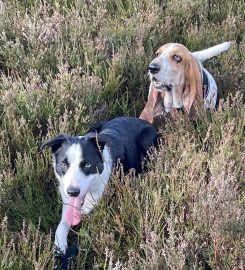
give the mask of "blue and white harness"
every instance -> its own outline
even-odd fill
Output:
[[[217,103],[217,98],[218,92],[217,85],[212,75],[204,68],[202,68],[202,87],[203,91],[204,107],[205,109],[212,108],[214,109],[216,107]]]

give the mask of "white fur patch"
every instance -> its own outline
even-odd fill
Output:
[[[106,144],[105,146],[102,153],[102,154],[104,162],[103,161],[104,168],[101,174],[97,174],[96,176],[91,183],[89,190],[85,197],[84,203],[81,210],[83,215],[84,214],[88,214],[93,208],[99,200],[100,199],[107,184],[109,180],[112,170],[113,163],[112,160],[109,147]]]
[[[100,199],[107,184],[109,180],[112,170],[113,162],[111,156],[109,147],[105,145],[102,154],[104,162],[103,161],[104,168],[101,174],[98,173],[89,175],[85,175],[81,170],[79,165],[83,158],[82,147],[78,144],[73,144],[67,149],[66,156],[70,165],[65,175],[61,177],[57,174],[56,169],[56,161],[54,155],[53,160],[54,169],[56,177],[60,183],[59,188],[62,198],[63,205],[62,214],[62,218],[57,228],[55,235],[55,243],[56,247],[60,249],[64,254],[67,247],[67,238],[70,227],[65,220],[65,214],[68,201],[67,187],[72,185],[74,187],[80,187],[80,193],[84,194],[85,196],[83,205],[81,209],[82,214],[88,214],[93,208]]]

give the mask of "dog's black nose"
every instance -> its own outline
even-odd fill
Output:
[[[75,188],[71,187],[67,189],[67,192],[69,196],[73,197],[77,197],[80,193],[80,189],[79,188]]]
[[[155,74],[159,72],[160,70],[160,65],[156,63],[151,63],[153,64],[150,64],[148,68],[150,72],[150,73]]]

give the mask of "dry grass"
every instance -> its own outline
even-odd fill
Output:
[[[216,79],[220,89],[222,98],[218,112],[204,113],[195,124],[182,115],[160,122],[159,127],[163,135],[160,149],[152,153],[149,172],[136,177],[132,174],[119,179],[119,172],[114,173],[104,197],[92,215],[84,217],[79,228],[70,234],[69,241],[78,243],[80,252],[73,269],[211,269],[243,270],[245,263],[245,166],[245,144],[244,140],[245,120],[244,92],[245,88],[245,39],[245,2],[236,0],[214,1],[179,0],[157,1],[107,0],[85,1],[58,0],[44,1],[27,0],[21,1],[0,1],[0,67],[2,72],[0,82],[0,269],[53,269],[52,248],[53,233],[59,221],[61,208],[61,203],[51,166],[50,154],[45,153],[45,157],[40,153],[39,146],[42,141],[59,133],[82,134],[95,122],[121,115],[138,116],[143,107],[148,90],[147,67],[156,48],[167,42],[181,42],[194,51],[229,40],[235,40],[233,47],[226,53],[205,63]]]

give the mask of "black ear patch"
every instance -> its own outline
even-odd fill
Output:
[[[86,139],[93,143],[98,149],[99,147],[99,150],[103,150],[106,142],[101,138],[100,134],[97,134],[97,132],[91,132],[85,135]]]
[[[59,134],[58,136],[45,142],[41,145],[41,150],[42,150],[46,147],[51,147],[52,153],[54,153],[60,148],[63,143],[71,138],[71,136],[66,134]]]
[[[137,142],[141,150],[144,154],[144,155],[146,154],[148,149],[152,146],[157,146],[158,140],[160,137],[158,133],[157,132],[154,127],[150,126],[145,126],[147,127],[143,128]]]

